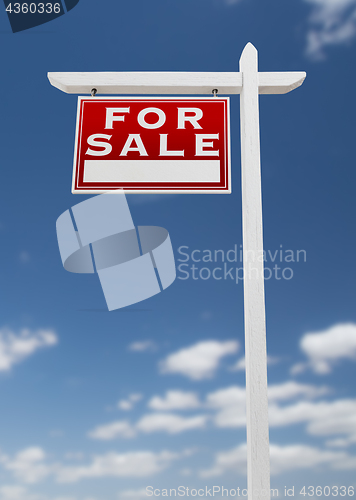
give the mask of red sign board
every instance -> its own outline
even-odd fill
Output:
[[[77,123],[72,193],[100,193],[121,188],[128,192],[223,193],[231,193],[229,109],[229,98],[132,98],[78,97]]]

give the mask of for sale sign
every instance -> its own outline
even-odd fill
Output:
[[[78,108],[72,193],[100,193],[121,188],[128,192],[223,193],[231,193],[229,107],[229,98],[132,98],[78,97]]]

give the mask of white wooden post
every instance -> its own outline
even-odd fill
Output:
[[[240,96],[241,144],[243,242],[244,288],[245,353],[246,359],[246,402],[247,424],[248,480],[248,500],[267,500],[270,496],[269,437],[267,387],[267,366],[264,285],[264,267],[261,258],[263,250],[262,215],[259,116],[258,68],[257,51],[253,45],[249,43],[244,49],[240,59],[240,71],[243,77],[242,91]]]

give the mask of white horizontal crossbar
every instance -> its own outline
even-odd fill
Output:
[[[90,94],[93,88],[97,89],[98,94],[181,94],[206,94],[211,95],[213,89],[218,89],[218,94],[240,94],[242,90],[242,72],[111,72],[49,72],[48,77],[50,82],[53,86],[66,93],[73,94]],[[259,94],[285,94],[300,86],[306,77],[306,72],[261,72],[258,74],[259,80]]]

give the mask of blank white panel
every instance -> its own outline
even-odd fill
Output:
[[[140,183],[147,182],[152,182],[157,183],[162,182],[220,182],[220,160],[112,160],[86,160],[84,166],[84,182],[136,182]]]

